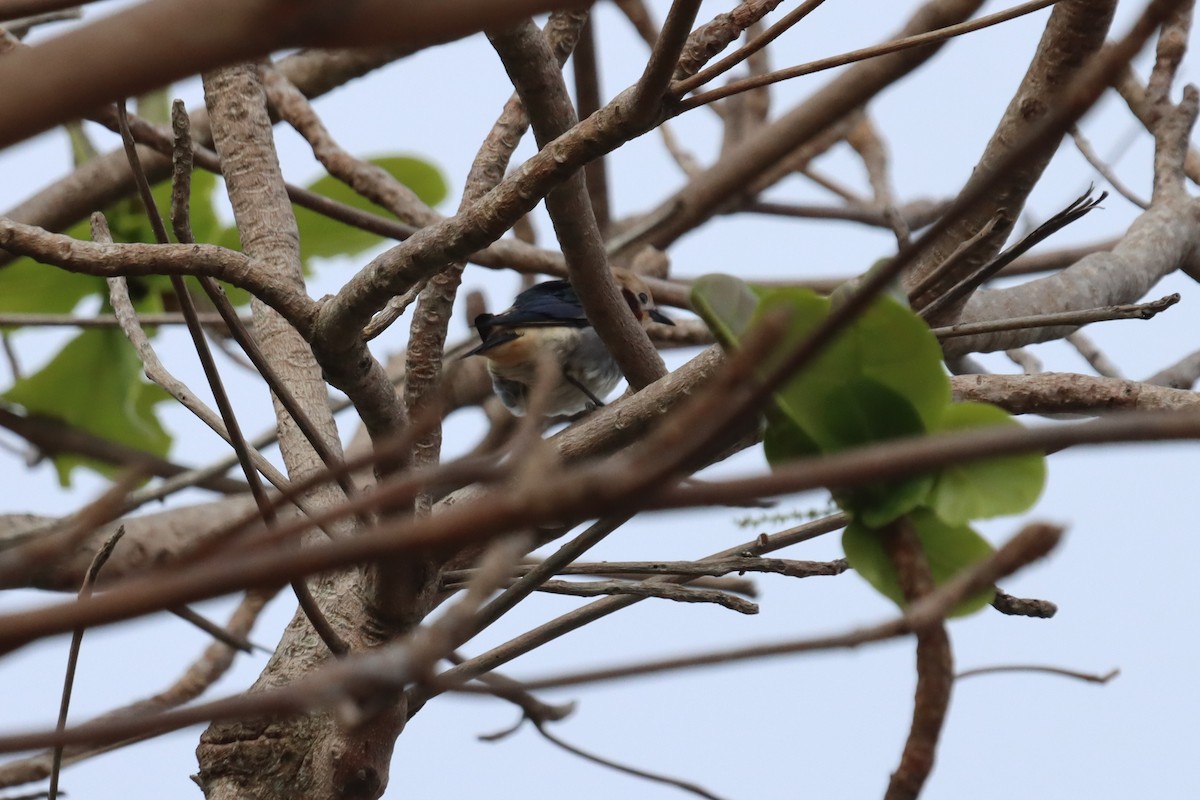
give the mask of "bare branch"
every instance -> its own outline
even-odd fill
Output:
[[[0,147],[7,146],[63,122],[80,117],[99,104],[125,96],[135,96],[178,79],[224,64],[268,55],[271,51],[297,46],[428,45],[504,24],[564,4],[553,0],[523,0],[498,4],[468,0],[416,0],[399,13],[391,3],[373,0],[333,17],[321,6],[288,6],[269,1],[215,3],[208,0],[159,0],[95,19],[91,23],[0,61],[0,85],[5,87],[0,104]]]
[[[911,727],[897,768],[892,775],[884,796],[886,800],[916,800],[933,766],[937,745],[948,708],[954,679],[952,653],[944,620],[916,629],[916,659],[917,681]],[[884,548],[896,570],[898,581],[906,603],[911,605],[929,597],[935,590],[932,573],[916,530],[907,518],[901,518],[882,531]]]
[[[61,734],[65,728],[84,629],[76,629],[72,635],[55,733]],[[90,596],[98,574],[124,534],[124,529],[119,526],[116,531],[97,551],[88,569],[78,595],[81,599]],[[55,747],[53,752],[48,793],[49,800],[56,800],[58,793],[58,784],[63,756],[63,746],[60,744]]]
[[[1001,665],[997,666],[976,668],[963,671],[955,676],[956,680],[990,674],[1019,672],[1051,674],[1092,683],[1106,684],[1120,674],[1120,670],[1115,668],[1104,674],[1087,673],[1058,667],[1039,665]]]
[[[1110,360],[1092,339],[1081,332],[1077,331],[1067,336],[1066,340],[1096,371],[1100,376],[1119,379],[1123,377],[1120,368]]]
[[[991,604],[994,609],[1003,614],[1007,615],[1046,619],[1053,618],[1057,613],[1057,607],[1054,603],[1044,600],[1021,598],[1015,597],[997,589]]]
[[[531,690],[561,687],[608,681],[669,671],[822,650],[859,647],[864,644],[908,635],[931,625],[940,625],[952,608],[966,598],[988,588],[997,580],[1047,555],[1059,543],[1062,529],[1047,525],[1033,524],[1023,529],[986,560],[962,573],[912,605],[899,618],[873,626],[844,633],[770,644],[727,649],[686,656],[522,681],[522,685]]]
[[[1028,195],[1058,147],[1061,134],[1090,106],[1111,81],[1097,74],[1104,69],[1114,71],[1132,57],[1153,25],[1137,28],[1135,49],[1132,38],[1118,60],[1110,50],[1108,61],[1097,56],[1105,41],[1116,3],[1112,1],[1063,0],[1054,7],[1033,60],[962,193],[970,193],[985,175],[992,176],[986,202],[976,203],[935,240],[905,278],[911,284],[917,284],[949,254],[999,215],[1000,220],[952,273],[945,276],[912,300],[915,307],[924,307],[939,298],[998,253],[1016,221]],[[953,320],[965,299],[965,295],[944,310],[928,318],[937,324]],[[1030,146],[1031,136],[1051,125],[1062,125],[1058,135],[1041,137],[1037,146]],[[995,178],[995,167],[1003,160],[1008,167],[1003,178]],[[1063,126],[1062,116],[1071,116]]]
[[[605,758],[568,743],[549,732],[543,722],[534,719],[535,727],[542,736],[557,746],[573,754],[599,765],[654,782],[672,786],[710,800],[723,800],[720,797],[693,783],[637,768]]]
[[[0,217],[0,248],[73,272],[105,277],[126,277],[150,275],[208,275],[244,289],[274,308],[300,331],[309,330],[317,305],[293,287],[284,285],[242,253],[212,245],[105,244],[78,240]]]
[[[697,72],[693,66],[702,53],[696,53],[686,62],[682,59],[677,77],[670,87],[670,93],[678,98],[709,82],[759,52],[821,5],[825,0],[806,0],[765,31],[753,37],[744,45],[715,64]],[[721,40],[733,33],[735,37],[743,30],[749,30],[760,21],[765,14],[780,4],[769,0],[765,3],[746,3],[734,12],[720,16],[702,29],[711,32],[705,38],[705,52],[718,52],[734,39],[720,45]]]
[[[1160,410],[1167,411],[1200,409],[1200,396],[1191,391],[1110,377],[1098,377],[1069,373],[1047,372],[1034,376],[996,375],[974,375],[951,378],[956,399],[994,403],[1014,414],[1084,414],[1093,415],[1130,410]]]
[[[158,693],[107,713],[101,719],[138,715],[183,705],[199,696],[228,671],[232,664],[237,651],[222,642],[214,642],[207,647],[196,661],[192,663],[175,682]],[[7,762],[0,766],[0,786],[12,786],[43,779],[48,776],[53,758],[53,750],[23,759]],[[274,592],[251,592],[246,594],[232,614],[225,628],[227,633],[235,637],[247,637],[262,608],[273,596]],[[85,745],[65,748],[63,752],[63,764],[72,764],[109,751],[113,748],[135,743],[141,739],[131,739],[114,745],[89,747]]]
[[[1103,178],[1122,196],[1138,207],[1144,210],[1149,207],[1149,203],[1139,197],[1117,177],[1111,168],[1102,159],[1076,125],[1070,130],[1070,134],[1078,150],[1097,172]]]
[[[676,81],[686,81],[693,76],[714,56],[738,38],[747,29],[776,8],[783,0],[745,0],[730,11],[719,14],[710,21],[698,27],[681,53],[674,77]],[[670,93],[676,95],[682,93],[679,83],[670,85]]]
[[[621,295],[609,268],[606,250],[588,197],[583,173],[576,172],[546,196],[546,204],[567,263],[571,280],[578,293],[588,318],[635,390],[654,382],[665,373],[665,366]],[[494,34],[490,36],[524,104],[539,144],[545,153],[548,144],[575,125],[575,114],[561,74],[540,32],[530,25],[521,29]],[[639,83],[633,94],[654,90],[647,83]],[[657,75],[648,66],[647,79],[652,82]],[[664,87],[670,69],[660,79]],[[644,109],[631,112],[645,114]]]
[[[921,64],[937,51],[936,46],[892,54],[858,64],[820,90],[807,101],[747,138],[736,150],[732,151],[681,190],[660,204],[659,209],[671,209],[669,220],[648,234],[644,239],[664,251],[675,240],[719,211],[727,202],[751,185],[760,190],[757,180],[800,146],[815,139],[852,111]],[[982,4],[971,0],[932,0],[921,7],[904,28],[906,34],[938,29],[965,19]]]
[[[681,60],[681,53],[690,40],[691,27],[699,10],[701,0],[673,0],[644,71],[632,91],[627,112],[631,124],[640,127],[648,127],[659,115],[661,104],[671,80]]]
[[[762,75],[731,82],[720,88],[699,94],[681,102],[680,109],[687,110],[711,103],[732,95],[785,80],[903,51],[908,49],[946,41],[951,38],[1005,22],[1011,19],[1031,13],[1058,2],[1060,0],[1032,0],[1017,7],[972,21],[951,25],[924,33],[898,38],[890,42]]]

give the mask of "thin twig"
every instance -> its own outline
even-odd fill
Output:
[[[578,117],[584,119],[599,110],[602,106],[600,75],[596,45],[595,20],[591,15],[582,30],[572,58],[574,83]],[[607,236],[612,220],[609,192],[609,182],[605,157],[601,156],[585,165],[584,170],[588,192],[599,230],[603,236]]]
[[[183,277],[172,274],[171,282],[182,312],[188,321],[187,327],[227,432],[229,442],[235,451],[257,506],[266,524],[270,527],[275,520],[274,508],[265,491],[234,410],[203,332],[196,317],[195,306]],[[145,211],[159,244],[168,244],[169,239],[130,131],[123,99],[117,105],[117,116],[123,142]],[[303,579],[292,580],[292,586],[300,606],[321,638],[335,655],[342,655],[349,649],[321,611]],[[238,324],[236,313],[226,301],[224,311],[231,325]],[[176,230],[178,235],[187,236],[191,230],[183,219],[178,219]],[[185,127],[176,140],[186,142],[182,147],[190,152],[190,141]],[[223,299],[224,295],[213,282],[212,286],[217,296]],[[254,348],[243,343],[249,355]],[[184,162],[190,162],[190,157],[184,156]]]
[[[255,645],[244,637],[231,632],[200,614],[186,607],[172,608],[172,613],[207,633],[215,639],[230,648],[245,653],[252,653],[256,649],[265,652],[271,652],[266,648]]]
[[[233,662],[236,651],[222,642],[213,642],[206,647],[201,655],[171,685],[152,695],[107,712],[93,722],[106,719],[116,719],[178,707],[198,697],[227,672]],[[54,753],[50,750],[23,759],[5,762],[0,768],[0,785],[10,786],[43,779],[49,775]],[[274,592],[256,592],[247,592],[230,616],[226,628],[239,638],[246,638],[263,608],[274,597]],[[148,737],[140,736],[114,743],[91,746],[85,745],[68,748],[64,751],[63,764],[73,763],[142,741]]]
[[[84,629],[78,628],[72,632],[58,718],[56,724],[56,732],[61,733],[65,728]],[[77,597],[82,599],[90,596],[99,573],[125,532],[124,526],[119,526],[97,551],[90,564]],[[58,796],[58,786],[63,754],[63,745],[59,744],[54,749],[48,792],[48,800],[55,800]]]
[[[23,438],[38,450],[38,456],[52,456],[65,453],[78,454],[120,467],[137,469],[148,475],[170,479],[191,472],[188,467],[175,463],[151,453],[110,440],[59,419],[17,414],[0,406],[0,426]],[[221,494],[238,494],[248,491],[248,486],[244,481],[224,476],[225,468],[218,471],[196,476],[194,484]]]
[[[958,673],[955,677],[956,681],[976,676],[1012,672],[1051,674],[1093,683],[1105,684],[1120,675],[1120,668],[1115,668],[1104,674],[1082,672],[1054,666],[1024,664],[1026,665],[1001,665],[969,669]]]
[[[701,4],[700,0],[673,0],[644,71],[633,89],[628,112],[631,123],[638,126],[644,125],[657,115],[685,46],[688,42],[691,29]]]
[[[939,282],[946,276],[956,271],[961,263],[967,259],[976,245],[990,236],[993,231],[1002,221],[1001,215],[994,215],[974,234],[959,244],[944,261],[932,270],[919,282],[908,290],[909,298],[918,298]]]
[[[1040,360],[1025,348],[1013,348],[1004,351],[1006,356],[1017,366],[1021,368],[1023,374],[1027,376],[1037,375],[1043,372],[1043,366]]]
[[[585,597],[628,595],[647,598],[658,598],[686,603],[711,603],[748,615],[758,614],[759,608],[757,604],[733,596],[723,591],[653,583],[643,581],[635,582],[615,580],[601,581],[570,581],[548,580],[536,587],[538,591],[554,594]]]
[[[477,631],[481,631],[505,614],[563,567],[573,562],[626,522],[630,516],[618,515],[599,520],[533,568],[483,608],[476,617]]]
[[[940,625],[948,613],[963,600],[993,585],[999,579],[1048,554],[1060,541],[1062,529],[1042,524],[1031,524],[999,548],[989,558],[966,570],[921,600],[914,603],[900,616],[879,624],[842,633],[767,644],[717,650],[686,656],[647,661],[621,666],[582,671],[546,678],[523,680],[522,685],[530,691],[602,682],[678,670],[808,652],[859,647],[864,644],[905,636],[929,625]],[[476,689],[462,687],[458,691],[478,693]]]
[[[822,4],[825,0],[808,0],[732,53],[715,63],[684,79],[672,82],[668,90],[672,96],[679,97],[711,81],[715,78],[725,73],[765,47],[789,29],[797,24]]]
[[[985,282],[996,275],[1007,265],[1039,243],[1099,207],[1108,195],[1105,191],[1095,198],[1091,198],[1092,186],[1065,208],[1043,223],[1016,243],[979,267],[943,293],[919,309],[920,315],[926,319],[935,319],[938,312],[954,304],[971,293]]]
[[[865,205],[845,205],[839,206],[776,202],[755,200],[738,207],[735,212],[744,213],[748,212],[807,219],[841,220],[865,224],[877,227],[888,227],[891,223],[882,210]],[[943,201],[918,200],[900,206],[896,209],[909,229],[920,229],[926,227],[942,214],[947,204]]]
[[[198,281],[232,336],[246,355],[327,469],[337,476],[337,482],[349,499],[353,498],[358,490],[350,476],[336,469],[342,459],[320,433],[293,393],[287,382],[283,381],[259,347],[255,338],[234,308],[217,282],[205,276],[198,276]],[[188,216],[189,185],[194,152],[189,126],[190,121],[182,102],[177,100],[173,105],[172,118],[174,136],[172,153],[173,169],[172,202],[172,219],[177,238],[181,243],[194,241]]]
[[[1066,336],[1066,340],[1096,371],[1101,376],[1121,379],[1123,375],[1120,369],[1096,344],[1092,339],[1079,330]]]
[[[0,326],[9,327],[75,327],[84,329],[121,327],[115,315],[103,313],[85,317],[67,314],[17,312],[0,313]],[[138,315],[143,324],[149,326],[184,325],[187,321],[180,312],[143,312]],[[222,318],[214,312],[199,312],[196,317],[202,324],[209,325],[222,323]]]
[[[940,339],[945,339],[999,331],[1038,327],[1048,327],[1064,325],[1083,325],[1094,322],[1125,319],[1138,319],[1147,320],[1178,302],[1182,297],[1177,293],[1146,303],[1121,305],[1012,318],[1008,319],[969,323],[933,328],[932,332]]]
[[[1103,178],[1112,186],[1114,190],[1135,205],[1144,210],[1149,208],[1149,203],[1138,196],[1116,176],[1115,172],[1102,159],[1076,125],[1071,128],[1070,135],[1080,153],[1097,172]]]
[[[623,764],[590,752],[570,744],[550,733],[542,721],[534,720],[534,726],[545,739],[564,750],[592,762],[617,771],[655,782],[670,785],[709,800],[722,800],[722,798],[695,784],[690,782]]]
[[[786,80],[912,48],[940,42],[998,24],[1039,10],[1053,4],[1059,0],[1034,0],[1003,11],[977,19],[828,58],[758,76],[731,82],[722,87],[694,95],[681,101],[678,105],[679,112],[690,110],[716,101],[735,94]]]

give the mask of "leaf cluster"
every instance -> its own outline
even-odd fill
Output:
[[[159,420],[156,405],[170,398],[165,391],[145,381],[137,354],[119,330],[90,328],[75,335],[38,371],[22,377],[0,395],[0,401],[21,406],[27,415],[58,420],[107,440],[165,457],[173,441]],[[69,314],[90,298],[109,311],[107,282],[102,278],[65,271],[22,257],[0,270],[0,312]],[[299,207],[295,209],[303,263],[308,272],[312,259],[354,255],[379,244],[381,237]],[[197,171],[190,181],[190,223],[195,240],[240,250],[237,227],[222,224],[217,209],[218,179],[211,172]],[[426,161],[409,156],[389,155],[370,160],[414,191],[426,205],[435,205],[445,198],[448,186],[438,169]],[[141,199],[130,197],[103,210],[115,242],[154,242],[154,234]],[[180,307],[169,277],[156,275],[128,278],[130,295],[138,312],[176,311]],[[389,214],[328,174],[306,187],[311,191],[371,213]],[[66,453],[53,456],[60,483],[68,487],[73,468],[83,465],[111,476],[114,466]],[[152,188],[158,209],[170,208],[171,183],[165,180]],[[251,297],[243,289],[222,285],[234,305],[245,305]],[[80,241],[90,238],[89,222],[80,222],[64,232]],[[73,136],[77,157],[85,158],[95,151],[77,133]]]
[[[950,382],[942,366],[941,347],[925,322],[895,297],[882,296],[850,324],[803,370],[790,376],[772,398],[763,435],[765,455],[772,466],[798,459],[829,454],[878,442],[990,426],[1019,424],[1006,411],[987,403],[952,403]],[[883,530],[903,516],[914,527],[925,551],[937,585],[989,555],[993,548],[969,524],[972,520],[1024,512],[1038,499],[1045,481],[1045,462],[1041,455],[1021,455],[977,460],[836,493],[834,498],[851,519],[842,539],[848,563],[880,592],[902,606],[903,597],[894,565],[884,548]],[[760,378],[768,375],[828,317],[837,300],[802,288],[751,287],[728,275],[709,275],[697,280],[692,291],[693,306],[726,349],[736,349],[741,339],[766,315],[785,308],[789,326],[769,358],[755,368]],[[991,592],[969,599],[955,611],[963,615],[989,603]]]

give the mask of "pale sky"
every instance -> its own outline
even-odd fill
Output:
[[[991,610],[950,624],[958,667],[1035,663],[1121,676],[1104,686],[1033,674],[974,677],[957,685],[936,766],[923,797],[933,800],[1082,797],[1096,799],[1196,797],[1200,787],[1195,721],[1200,715],[1192,618],[1197,610],[1190,567],[1200,560],[1194,527],[1197,444],[1077,450],[1052,457],[1047,493],[1029,515],[979,525],[992,542],[1004,541],[1028,518],[1067,524],[1066,543],[1050,558],[1002,584],[1012,594],[1053,600],[1061,609],[1053,621],[1005,617]],[[879,797],[897,761],[909,725],[914,677],[912,641],[898,641],[854,651],[792,657],[546,693],[548,700],[578,699],[580,708],[554,732],[603,756],[698,783],[725,799]],[[901,200],[951,195],[969,173],[1026,66],[1049,11],[953,41],[923,69],[881,96],[870,109],[892,152],[895,192]],[[438,163],[452,187],[442,212],[453,212],[472,156],[511,89],[485,39],[475,38],[419,54],[319,101],[316,106],[341,144],[356,154],[411,153]],[[513,678],[842,630],[887,619],[896,610],[852,573],[835,578],[759,578],[761,614],[749,618],[715,607],[647,601],[556,641],[505,669]],[[466,797],[679,798],[682,792],[585,763],[544,742],[529,728],[495,745],[474,738],[512,724],[518,711],[497,700],[441,698],[418,713],[398,742],[388,797]],[[845,224],[737,216],[721,218],[671,248],[674,273],[690,277],[716,271],[777,278],[857,273],[895,248],[890,234]],[[202,635],[170,616],[92,631],[85,636],[70,718],[76,722],[169,685],[206,644]],[[131,800],[195,796],[195,728],[90,760],[65,770],[61,783],[72,798],[119,796]],[[718,510],[640,518],[597,548],[588,559],[696,558],[782,526],[736,527],[743,510]],[[1193,283],[1173,275],[1146,299],[1181,291],[1184,302],[1152,321],[1101,322],[1087,332],[1130,377],[1145,377],[1199,347]],[[881,41],[917,4],[830,1],[774,46],[773,65],[795,64]],[[0,660],[2,727],[8,731],[54,725],[68,641],[60,636]],[[653,133],[621,150],[608,164],[617,216],[649,209],[685,181]],[[78,470],[72,491],[61,492],[47,464],[28,471],[19,458],[0,450],[0,468],[8,477],[2,510],[61,515],[101,492],[104,481]],[[68,169],[65,135],[52,133],[0,155],[0,210]],[[597,9],[605,97],[635,81],[647,54],[613,6]],[[1068,141],[1026,207],[1033,224],[1059,210],[1092,181],[1107,189]],[[539,595],[463,649],[478,653],[584,601]],[[1051,241],[1050,248],[1119,235],[1138,210],[1115,194],[1097,211]],[[179,409],[164,415],[177,437],[172,456],[195,465],[225,453],[215,437]],[[1109,97],[1081,126],[1097,149],[1107,155],[1136,128],[1121,102]],[[254,434],[273,422],[265,389],[224,362],[244,430]],[[685,145],[705,164],[714,159],[718,133],[712,114],[700,109],[672,123]],[[203,381],[184,335],[175,330],[155,340],[168,367],[204,396]],[[1143,131],[1115,167],[1125,181],[1148,196],[1151,138]],[[279,142],[286,176],[301,184],[319,174],[300,137],[280,127]],[[26,370],[38,366],[68,334],[21,333],[14,341]],[[464,287],[484,288],[493,307],[507,306],[516,278],[471,267]],[[249,684],[267,662],[264,655],[243,656],[209,696],[225,696]],[[277,599],[251,638],[272,647],[295,604],[289,594]],[[334,289],[370,256],[323,264],[309,292],[316,297]],[[776,87],[772,113],[785,110],[831,79],[822,73]],[[865,192],[861,168],[843,144],[817,165]],[[1062,343],[1031,348],[1049,369],[1090,373],[1082,358]],[[447,428],[447,453],[467,450],[481,430],[477,416],[460,413]],[[826,559],[842,555],[836,533],[780,554],[789,558]],[[772,199],[830,202],[822,191],[795,177],[771,190]],[[746,452],[713,472],[743,474],[763,468],[758,452]],[[826,507],[827,497],[815,493],[781,499],[779,511]],[[0,612],[57,599],[33,593],[5,593]],[[407,319],[376,342],[379,354],[403,345]],[[1141,5],[1125,2],[1113,31],[1122,34]],[[177,87],[190,106],[201,102],[198,80]],[[198,609],[220,620],[233,605],[222,599]],[[982,359],[995,371],[1018,371],[1001,355]],[[550,224],[538,209],[540,243],[550,242]],[[710,2],[700,12],[703,21],[730,4]],[[465,321],[455,319],[451,339],[467,335]],[[352,419],[341,418],[343,438],[353,435]]]

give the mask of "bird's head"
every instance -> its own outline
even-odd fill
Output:
[[[614,277],[623,296],[637,320],[645,327],[652,321],[672,326],[676,323],[657,308],[653,296],[645,282],[641,277],[634,273],[623,269],[613,269]]]

